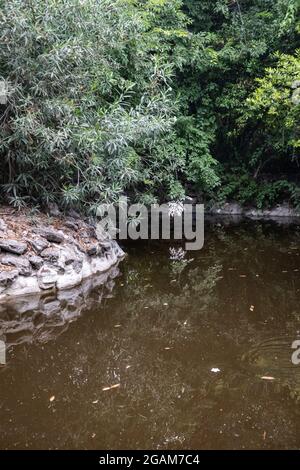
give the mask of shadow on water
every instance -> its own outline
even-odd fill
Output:
[[[0,370],[0,448],[44,448],[153,449],[300,448],[299,425],[300,367],[292,364],[292,344],[300,335],[299,229],[296,225],[280,226],[269,223],[221,223],[216,220],[207,227],[204,249],[199,252],[185,252],[181,243],[154,242],[129,244],[125,247],[129,257],[97,285],[89,285],[54,298],[14,303],[1,311],[1,328],[8,345],[8,364]]]

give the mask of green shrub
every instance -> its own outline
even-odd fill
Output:
[[[31,0],[27,2],[19,0],[1,1],[1,23],[0,74],[9,84],[8,103],[3,107],[0,130],[1,176],[2,190],[11,203],[19,207],[30,201],[41,203],[56,201],[61,204],[90,208],[102,201],[113,201],[125,192],[135,197],[140,188],[147,188],[147,181],[155,180],[150,193],[156,193],[164,183],[163,174],[168,173],[168,181],[176,181],[177,161],[175,155],[157,155],[157,142],[162,148],[165,137],[172,133],[176,105],[170,86],[172,63],[166,60],[167,54],[161,52],[168,44],[164,34],[153,29],[153,11],[160,11],[159,6],[175,15],[177,2],[154,2],[146,8],[139,8],[136,2],[124,0]]]
[[[244,170],[238,169],[233,172],[225,172],[222,178],[221,187],[215,194],[214,199],[216,202],[223,203],[230,201],[237,201],[245,206],[254,206],[259,209],[270,208],[283,201],[288,202],[295,207],[300,208],[300,192],[297,184],[284,179],[279,179],[274,181],[262,180],[257,180]]]

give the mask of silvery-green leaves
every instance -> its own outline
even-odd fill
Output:
[[[46,202],[53,199],[68,205],[91,206],[98,201],[111,200],[140,184],[153,172],[151,168],[157,140],[172,130],[174,123],[175,102],[169,83],[173,66],[158,52],[160,39],[150,34],[146,19],[137,7],[122,0],[51,0],[47,2],[39,0],[31,0],[25,4],[18,0],[9,0],[2,5],[1,24],[0,76],[13,84],[13,91],[8,98],[4,115],[0,123],[0,152],[6,161],[2,178],[7,195],[18,204],[18,199],[28,195],[33,201]]]

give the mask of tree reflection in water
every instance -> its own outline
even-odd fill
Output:
[[[291,364],[291,345],[300,330],[299,301],[299,232],[297,227],[276,227],[267,223],[250,225],[245,223],[238,226],[212,226],[207,229],[205,248],[199,252],[182,253],[181,245],[162,243],[136,244],[127,246],[128,258],[120,267],[122,275],[117,279],[112,298],[100,297],[98,288],[88,295],[89,300],[74,323],[61,335],[51,337],[49,341],[18,344],[10,350],[8,366],[0,374],[2,396],[1,419],[1,447],[100,448],[295,448],[300,446],[298,430],[299,418],[297,399],[300,389],[300,369]],[[119,383],[119,388],[102,391]]]

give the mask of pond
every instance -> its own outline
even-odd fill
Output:
[[[300,447],[300,366],[292,363],[292,343],[300,337],[300,227],[293,225],[282,226],[269,222],[242,222],[238,224],[222,223],[207,224],[204,248],[198,252],[184,252],[184,244],[171,242],[135,242],[124,247],[129,256],[97,284],[45,299],[19,301],[0,310],[0,325],[7,343],[7,365],[0,368],[0,448],[67,449],[281,449]]]

